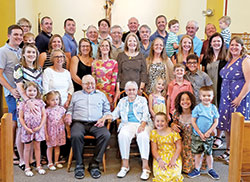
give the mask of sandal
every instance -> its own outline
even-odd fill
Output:
[[[223,160],[224,161],[229,160],[230,152],[230,151],[228,148],[224,153],[217,157],[218,160]]]
[[[34,162],[30,163],[30,166],[35,167],[36,167],[36,161],[32,161]]]
[[[24,171],[26,176],[28,177],[32,177],[34,175],[32,171],[31,172],[31,168],[26,168]]]
[[[20,163],[18,166],[23,172],[25,169],[25,163],[20,164],[22,163]]]
[[[39,173],[37,174],[43,175],[47,172],[40,166],[39,165],[36,169],[36,171]]]
[[[49,170],[54,171],[56,170],[56,167],[52,164],[54,163],[49,163],[47,166]]]
[[[58,162],[55,162],[55,166],[58,168],[63,168],[63,165]]]
[[[19,163],[20,163],[18,158],[13,158],[13,164],[15,165],[19,165]]]
[[[222,147],[223,145],[223,140],[219,137],[215,137],[215,139],[213,143],[212,149],[218,149]]]

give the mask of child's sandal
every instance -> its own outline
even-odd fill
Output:
[[[55,162],[55,166],[58,168],[63,168],[63,165],[58,162]]]
[[[34,175],[32,171],[31,172],[31,168],[26,168],[24,171],[25,175],[28,177],[32,177]]]
[[[40,166],[36,168],[36,171],[39,173],[37,174],[43,175],[47,172]]]
[[[219,137],[215,137],[215,140],[214,140],[212,148],[214,149],[218,149],[222,147],[223,145],[223,140]]]
[[[49,163],[47,166],[49,170],[54,171],[56,170],[56,167],[52,164],[54,163]]]

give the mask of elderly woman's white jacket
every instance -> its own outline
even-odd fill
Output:
[[[148,106],[147,101],[145,97],[139,96],[137,94],[136,98],[133,103],[133,111],[136,118],[139,122],[140,122],[144,121],[148,123],[151,122]],[[116,119],[121,117],[121,124],[119,125],[118,132],[127,122],[128,124],[128,120],[129,104],[128,97],[121,98],[117,106],[113,112],[112,113],[113,120],[117,120]]]

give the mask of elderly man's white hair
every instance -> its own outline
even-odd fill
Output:
[[[84,75],[82,78],[82,83],[85,83],[85,80],[89,79],[93,79],[95,83],[95,80],[93,76],[89,74],[88,75]]]
[[[125,85],[125,90],[127,90],[127,88],[131,85],[133,85],[138,91],[138,86],[136,82],[134,81],[128,81]]]
[[[194,20],[191,20],[187,22],[187,26],[190,24],[194,24],[197,29],[199,29],[198,22]]]

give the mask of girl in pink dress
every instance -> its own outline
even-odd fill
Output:
[[[24,88],[29,101],[27,104],[27,101],[22,101],[19,106],[19,116],[20,122],[22,126],[21,139],[22,143],[24,143],[24,151],[25,171],[25,175],[30,177],[34,175],[30,167],[29,161],[31,153],[30,151],[31,149],[31,144],[33,143],[35,151],[36,165],[36,169],[39,174],[44,174],[46,173],[44,169],[42,169],[40,162],[40,142],[44,140],[45,140],[45,135],[44,126],[46,119],[45,105],[43,101],[40,99],[41,97],[37,84],[33,82],[26,82]],[[35,112],[31,110],[31,106],[30,102],[31,102],[36,106],[36,110]]]
[[[64,117],[66,111],[64,107],[59,105],[61,105],[61,101],[60,94],[58,91],[49,91],[44,97],[44,99],[46,103],[46,113],[47,117],[46,126],[46,136],[47,150],[48,166],[49,170],[56,170],[56,166],[58,168],[62,168],[63,166],[62,164],[58,163],[58,161],[60,153],[60,146],[64,145],[66,144],[65,131],[65,125],[63,121],[63,117]],[[53,150],[54,148],[54,159],[55,163],[54,165],[52,161]]]

